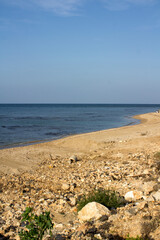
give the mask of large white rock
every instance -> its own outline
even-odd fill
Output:
[[[78,212],[78,216],[79,220],[83,222],[84,221],[97,220],[99,219],[103,216],[109,216],[110,214],[110,210],[106,207],[101,204],[100,204],[96,202],[91,202],[86,205]]]
[[[137,191],[135,189],[134,191],[130,191],[126,193],[124,197],[126,201],[135,201],[142,198],[143,195],[141,191]]]

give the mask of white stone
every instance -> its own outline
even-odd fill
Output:
[[[57,228],[61,229],[65,226],[64,225],[60,223],[61,224],[54,224],[54,227]]]
[[[94,234],[94,237],[97,239],[101,240],[102,238],[103,237],[99,234]]]
[[[104,206],[103,205],[96,202],[91,202],[86,205],[78,212],[78,216],[79,220],[83,222],[84,221],[97,220],[101,218],[103,216],[109,216],[110,214],[110,213],[109,209]]]
[[[142,198],[143,195],[141,191],[137,191],[135,189],[134,191],[130,191],[126,193],[124,197],[126,201],[135,201]]]

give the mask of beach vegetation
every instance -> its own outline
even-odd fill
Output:
[[[77,204],[77,210],[79,211],[87,204],[91,202],[97,202],[101,204],[110,209],[119,207],[124,204],[124,200],[119,194],[119,193],[113,190],[107,189],[109,190],[99,189],[98,190],[94,190],[87,195],[83,195],[80,199]]]
[[[33,208],[27,207],[23,214],[22,215],[22,222],[25,223],[25,227],[26,229],[21,230],[19,234],[21,240],[29,240],[27,239],[33,240],[31,239],[38,240],[42,240],[44,235],[48,230],[51,236],[51,229],[53,228],[53,224],[50,217],[50,212],[45,212],[39,215],[39,216],[33,213]]]

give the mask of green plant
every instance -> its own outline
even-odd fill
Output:
[[[122,205],[124,201],[122,199],[119,194],[115,191],[114,190],[110,190],[98,189],[99,190],[95,190],[87,195],[87,196],[85,195],[78,201],[77,208],[79,212],[84,206],[90,202],[97,202],[109,208],[116,208]]]
[[[38,215],[40,216],[34,214],[33,212],[33,208],[27,207],[23,214],[22,215],[22,222],[25,222],[26,226],[27,229],[25,231],[23,228],[19,234],[21,240],[42,240],[43,237],[45,232],[48,230],[50,230],[50,234],[51,234],[51,230],[53,227],[53,225],[50,216],[50,212],[46,212],[42,214]]]

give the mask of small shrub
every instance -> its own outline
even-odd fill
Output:
[[[122,205],[124,202],[120,196],[116,191],[112,190],[108,190],[98,189],[99,190],[95,190],[86,196],[86,195],[83,196],[78,203],[77,208],[79,212],[84,206],[90,202],[97,202],[105,206],[110,209],[112,208],[116,208]]]
[[[19,234],[21,240],[33,240],[31,239],[38,240],[42,240],[43,237],[45,232],[48,230],[50,230],[50,234],[51,234],[51,230],[53,227],[53,225],[50,216],[50,212],[46,212],[38,216],[34,214],[33,213],[33,208],[30,208],[28,206],[22,215],[22,222],[25,222],[27,230],[21,230],[21,232]]]

